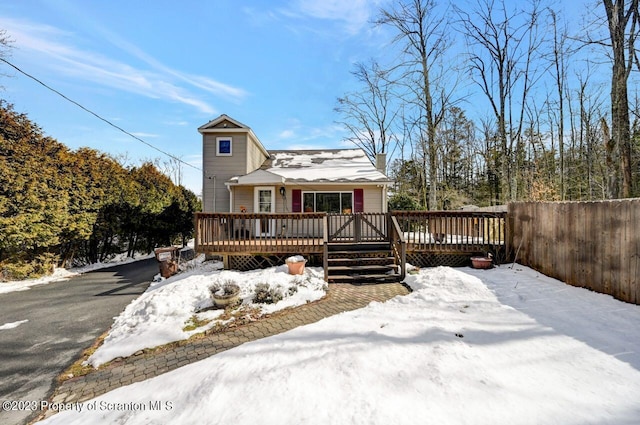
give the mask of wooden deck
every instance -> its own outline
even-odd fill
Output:
[[[391,213],[365,213],[343,214],[308,213],[269,214],[225,213],[197,213],[195,217],[196,238],[195,247],[197,252],[210,254],[227,255],[320,254],[324,257],[323,265],[327,268],[328,245],[349,244],[352,249],[369,244],[385,244],[398,265],[404,271],[407,255],[415,260],[420,255],[454,255],[465,256],[490,253],[505,259],[508,251],[506,244],[506,213],[446,211],[395,211]]]
[[[324,245],[323,230],[326,226],[326,214],[305,213],[293,214],[248,214],[226,213],[197,213],[195,218],[196,240],[195,247],[197,252],[221,254],[232,253],[246,253],[250,254],[265,253],[322,253]]]
[[[485,253],[506,247],[506,213],[497,212],[429,211],[397,211],[392,214],[397,220],[407,243],[408,252],[451,253]]]

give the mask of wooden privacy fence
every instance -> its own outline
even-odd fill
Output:
[[[515,250],[516,260],[520,263],[572,285],[611,295],[618,299],[640,305],[640,199],[588,202],[518,202],[508,204],[508,213],[511,224],[512,249]]]

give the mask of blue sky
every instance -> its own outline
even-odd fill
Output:
[[[0,2],[0,25],[15,42],[8,58],[12,63],[127,131],[197,167],[201,167],[201,137],[197,131],[199,126],[224,113],[250,126],[268,149],[334,148],[344,146],[345,131],[336,122],[336,98],[358,87],[351,73],[354,64],[392,51],[388,29],[374,28],[369,22],[389,0],[279,0],[275,1],[195,0],[173,1],[22,0]],[[137,164],[143,159],[168,159],[160,153],[114,129],[5,65],[0,63],[1,83],[5,90],[0,95],[42,127],[45,133],[72,148],[87,146],[115,155],[126,155],[130,163]],[[198,194],[202,188],[200,171],[183,166],[185,185]]]
[[[337,97],[343,95],[354,82],[350,74],[353,62],[367,60],[387,41],[367,24],[378,8],[376,2],[354,1],[238,1],[228,0],[202,1],[163,1],[24,0],[0,3],[0,25],[15,42],[8,58],[15,65],[136,136],[197,166],[201,167],[201,138],[196,128],[224,112],[251,127],[269,149],[339,147],[345,133],[334,123],[337,117],[333,111]],[[132,163],[140,159],[162,157],[160,153],[123,134],[1,63],[0,72],[10,75],[0,81],[4,89],[0,96],[12,103],[17,111],[26,113],[52,137],[72,148],[87,146],[113,154],[126,154]],[[199,194],[201,184],[199,171],[184,167],[184,184]]]

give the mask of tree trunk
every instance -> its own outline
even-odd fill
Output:
[[[604,117],[602,121],[603,140],[605,145],[607,173],[606,190],[606,195],[607,199],[613,199],[618,197],[619,189],[619,182],[617,168],[616,142],[610,135],[609,128]]]
[[[632,172],[628,91],[628,78],[631,68],[634,51],[635,27],[632,23],[630,33],[626,34],[628,23],[636,20],[638,13],[638,0],[631,0],[629,5],[625,7],[625,0],[602,0],[607,16],[613,59],[611,89],[611,140],[607,144],[607,159],[609,159],[609,152],[618,154],[618,165],[614,162],[607,165],[619,168],[619,174],[615,172],[616,178],[622,176],[622,185],[616,184],[616,197],[630,197],[632,192]],[[627,49],[630,53],[631,57],[627,59]],[[613,173],[610,169],[609,176]]]

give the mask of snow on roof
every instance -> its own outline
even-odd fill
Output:
[[[389,177],[377,170],[368,158],[362,149],[327,149],[329,150],[269,151],[271,157],[263,164],[262,169],[274,174],[280,175],[289,181],[306,182],[389,182]]]

